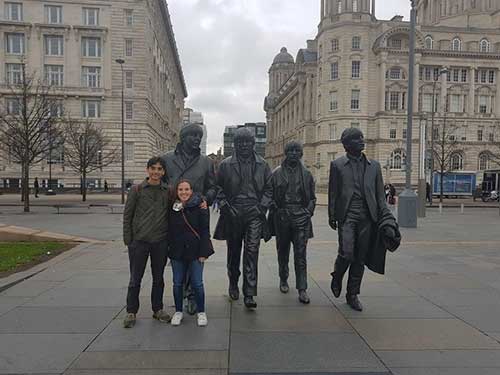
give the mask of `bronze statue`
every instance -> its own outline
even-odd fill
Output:
[[[232,300],[237,300],[239,296],[238,280],[239,282],[241,251],[243,242],[243,285],[244,305],[250,309],[258,306],[254,299],[257,294],[258,257],[261,238],[266,240],[270,238],[265,216],[272,199],[272,188],[270,184],[271,171],[266,161],[254,152],[255,137],[247,128],[238,128],[235,133],[234,140],[235,154],[220,163],[217,175],[217,184],[220,190],[217,199],[219,203],[221,215],[215,231],[214,238],[220,240],[226,240],[228,252],[227,257],[227,269],[229,281],[229,295]]]
[[[190,124],[180,129],[180,141],[175,150],[168,153],[162,157],[166,165],[166,170],[164,180],[171,188],[175,186],[180,179],[186,179],[190,181],[194,193],[200,193],[207,206],[212,204],[216,196],[217,190],[215,182],[215,171],[212,161],[206,156],[201,154],[200,145],[203,134],[203,130],[201,126],[196,124]],[[197,311],[194,295],[189,285],[189,276],[187,274],[184,294],[187,299],[187,313],[193,314]]]
[[[273,171],[271,182],[273,190],[273,201],[268,220],[272,236],[276,234],[276,245],[277,249],[280,281],[279,288],[282,293],[288,293],[289,259],[291,243],[293,244],[296,285],[299,295],[299,301],[304,304],[310,304],[310,299],[307,293],[307,266],[306,251],[308,239],[313,238],[313,233],[311,219],[314,213],[316,203],[315,188],[315,183],[311,173],[302,165],[303,148],[300,143],[294,141],[285,145],[285,159],[282,164]]]
[[[329,182],[329,223],[332,229],[338,230],[339,242],[338,254],[332,274],[331,290],[337,299],[341,293],[343,275],[349,270],[346,299],[351,308],[358,311],[362,311],[363,307],[358,297],[364,272],[365,261],[369,260],[368,267],[376,272],[384,273],[385,249],[395,250],[399,244],[401,237],[395,220],[386,205],[384,187],[380,165],[377,161],[368,159],[363,152],[365,146],[363,133],[358,128],[348,128],[342,133],[341,140],[347,154],[331,162]]]

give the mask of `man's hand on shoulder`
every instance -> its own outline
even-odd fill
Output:
[[[330,227],[334,230],[336,231],[338,227],[337,224],[338,223],[334,220],[330,219],[329,222]]]
[[[202,200],[202,202],[201,202],[199,207],[202,209],[208,209],[208,205],[206,200]]]

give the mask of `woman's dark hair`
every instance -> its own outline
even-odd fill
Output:
[[[180,179],[173,187],[170,191],[170,195],[172,204],[176,201],[178,200],[177,191],[180,184],[184,183],[188,183],[192,190],[192,182],[187,179]]]

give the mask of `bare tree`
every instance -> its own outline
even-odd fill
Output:
[[[63,141],[60,125],[60,119],[54,108],[57,102],[50,85],[46,84],[42,79],[37,78],[35,73],[27,74],[25,65],[22,61],[20,72],[8,78],[8,92],[0,103],[0,149],[12,162],[20,164],[22,172],[22,199],[24,203],[24,212],[30,212],[29,191],[29,180],[31,167],[46,158],[50,149],[60,146]]]
[[[434,138],[434,151],[432,149],[434,161],[434,170],[438,172],[440,177],[440,202],[443,202],[444,177],[447,173],[453,170],[453,157],[459,150],[459,143],[457,139],[457,128],[453,123],[447,122],[446,115],[442,122],[435,125],[434,130],[434,134],[430,135]]]
[[[65,124],[65,144],[64,148],[65,164],[80,175],[81,187],[82,201],[86,201],[87,185],[87,176],[91,173],[109,165],[116,161],[119,156],[117,147],[112,147],[110,138],[106,137],[101,127],[96,126],[88,118],[82,121],[78,121],[71,118],[68,118]]]

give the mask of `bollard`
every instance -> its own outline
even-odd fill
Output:
[[[442,203],[439,203],[439,212],[441,215],[443,211],[443,207]]]
[[[464,214],[464,205],[462,202],[461,207],[461,214]]]

